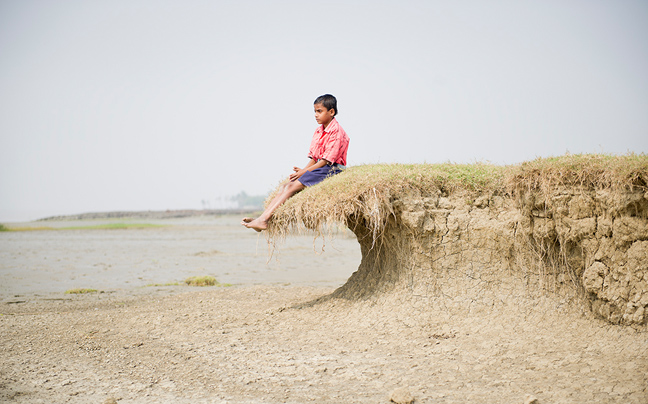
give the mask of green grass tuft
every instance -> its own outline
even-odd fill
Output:
[[[213,286],[220,285],[217,281],[215,277],[211,276],[193,276],[195,277],[190,277],[185,280],[185,283],[190,286]]]
[[[74,288],[76,289],[71,289],[64,292],[64,294],[81,294],[96,293],[99,291],[95,289],[81,288]]]
[[[41,226],[33,227],[29,226],[23,227],[10,227],[4,226],[4,230],[1,231],[5,231],[15,232],[30,231],[36,231],[49,230],[53,230],[55,229],[51,227]]]
[[[0,223],[0,232],[5,231],[9,231],[11,230],[4,225]]]
[[[164,227],[164,225],[153,224],[147,223],[108,223],[104,224],[85,226],[81,226],[63,227],[59,229],[64,230],[80,230],[111,229],[140,229],[149,228]]]
[[[169,286],[178,286],[179,284],[179,282],[168,282],[166,283],[158,283],[148,284],[145,286],[150,287]]]

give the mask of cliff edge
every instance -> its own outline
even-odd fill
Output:
[[[358,269],[331,297],[361,299],[383,293],[397,294],[420,300],[442,295],[463,298],[457,301],[464,305],[475,299],[488,299],[492,291],[510,291],[511,296],[522,291],[528,296],[556,293],[588,308],[594,313],[612,323],[645,327],[648,322],[648,155],[569,155],[502,167],[484,164],[367,165],[353,167],[294,197],[276,212],[269,227],[269,237],[281,238],[303,227],[323,231],[332,224],[342,224],[355,233],[361,248],[362,260]]]

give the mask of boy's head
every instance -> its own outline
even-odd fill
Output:
[[[314,105],[320,104],[328,111],[332,109],[333,111],[333,116],[337,115],[338,110],[337,107],[337,101],[335,97],[333,95],[329,94],[318,96],[314,102]]]

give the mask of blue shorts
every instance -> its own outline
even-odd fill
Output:
[[[342,169],[336,164],[331,165],[326,165],[323,167],[308,171],[301,176],[298,180],[300,182],[305,186],[309,187],[317,184],[321,182],[328,177],[342,172]]]

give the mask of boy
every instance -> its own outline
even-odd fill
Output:
[[[340,173],[346,164],[346,159],[349,139],[346,133],[335,118],[337,114],[337,99],[332,95],[326,94],[317,98],[314,102],[315,119],[319,125],[313,136],[308,156],[310,160],[304,168],[294,167],[288,181],[282,185],[279,191],[262,214],[256,219],[244,218],[242,222],[243,226],[254,229],[258,232],[267,229],[268,221],[276,209],[288,199],[305,188],[317,184],[329,176]]]

